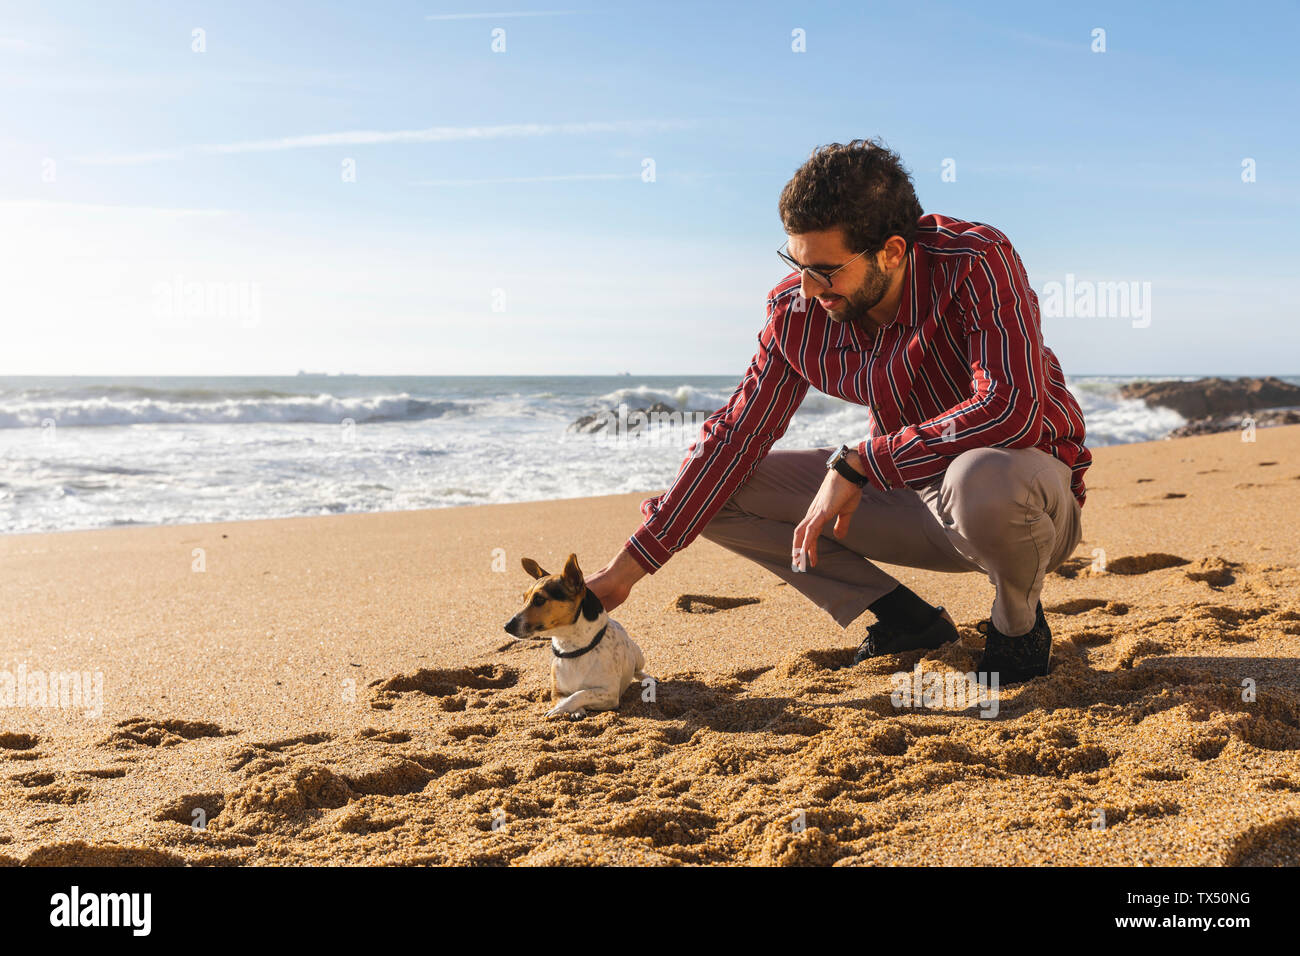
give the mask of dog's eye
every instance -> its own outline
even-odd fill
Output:
[[[532,606],[537,607],[541,606],[545,602],[545,598],[540,594],[535,594],[531,602]]]

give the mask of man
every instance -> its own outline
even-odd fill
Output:
[[[784,188],[778,206],[789,242],[780,257],[795,271],[770,292],[757,354],[727,405],[710,416],[668,491],[641,504],[644,521],[613,560],[587,581],[610,611],[624,601],[635,582],[702,535],[778,574],[846,627],[867,609],[876,616],[854,659],[939,646],[958,637],[952,619],[872,563],[987,574],[996,589],[979,671],[997,672],[1005,685],[1048,673],[1052,638],[1039,599],[1045,575],[1068,558],[1080,541],[1085,469],[1090,465],[1083,417],[1054,354],[1043,344],[1038,303],[1018,254],[1002,232],[983,224],[923,214],[899,157],[877,142],[860,140],[818,148]],[[842,448],[770,452],[810,387],[869,407],[867,439]],[[794,569],[806,551],[807,571]]]

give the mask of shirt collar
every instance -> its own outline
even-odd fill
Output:
[[[914,242],[912,247],[905,256],[904,265],[905,271],[902,286],[902,295],[896,321],[912,326],[918,324],[917,307],[918,298],[916,294],[917,271],[916,262],[918,251],[918,246]]]
[[[916,260],[918,248],[914,243],[904,259],[905,271],[902,286],[902,292],[895,320],[891,325],[902,324],[913,327],[918,324],[917,306],[918,298],[915,292],[917,279]],[[855,325],[848,328],[859,350],[867,348],[870,344],[865,333],[860,332]]]

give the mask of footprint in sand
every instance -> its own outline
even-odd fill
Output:
[[[34,771],[13,775],[9,779],[18,784],[24,787],[30,788],[43,787],[53,783],[56,777],[53,773]]]
[[[745,685],[766,673],[774,669],[774,665],[767,665],[758,667],[743,669],[732,672],[729,676],[733,679]]]
[[[0,755],[12,758],[13,754],[8,751],[29,751],[39,743],[40,738],[32,734],[6,732],[8,733],[0,733],[0,751],[7,752]]]
[[[498,690],[513,687],[519,682],[520,672],[512,667],[496,664],[488,664],[461,668],[421,669],[412,674],[372,682],[373,696],[370,705],[373,709],[390,710],[404,694],[417,693],[439,699],[443,710],[464,710],[464,698],[460,696],[466,690]]]
[[[1154,767],[1139,772],[1138,776],[1142,779],[1157,782],[1177,782],[1185,779],[1188,774],[1184,771],[1170,767]]]
[[[813,674],[815,672],[833,671],[852,666],[855,648],[809,649],[782,661],[776,669],[778,676],[787,677]]]
[[[1074,579],[1082,570],[1090,565],[1090,559],[1082,557],[1068,558],[1050,573],[1068,579]]]
[[[1104,599],[1088,598],[1076,598],[1064,602],[1060,604],[1044,607],[1045,613],[1049,613],[1065,615],[1075,615],[1104,606],[1109,602]]]
[[[231,773],[248,767],[247,773],[256,773],[273,766],[282,766],[285,761],[275,756],[331,742],[335,738],[331,733],[315,732],[264,742],[258,742],[239,747],[231,756],[227,768]]]
[[[394,744],[409,743],[412,735],[404,731],[385,731],[374,728],[365,728],[356,735],[360,739],[367,739],[382,743]]]
[[[71,805],[84,802],[90,797],[90,790],[84,787],[63,785],[56,782],[56,774],[34,771],[16,775],[9,779],[24,788],[23,798],[29,801],[63,805]]]
[[[1082,630],[1065,636],[1078,647],[1084,647],[1097,646],[1110,643],[1116,638],[1115,634],[1097,630]]]
[[[73,805],[89,801],[92,792],[86,787],[66,786],[56,784],[47,787],[35,789],[25,795],[29,801],[60,805]]]
[[[1213,557],[1200,560],[1184,572],[1189,580],[1207,583],[1213,588],[1218,589],[1232,584],[1236,581],[1234,571],[1240,568],[1240,564],[1217,557]]]
[[[483,724],[470,724],[449,727],[447,731],[450,736],[457,740],[464,740],[468,738],[478,736],[486,738],[494,736],[499,732],[500,728]]]
[[[1092,570],[1092,560],[1086,557],[1070,558],[1055,569],[1052,573],[1064,578],[1073,579],[1083,572],[1089,576],[1107,573],[1125,575],[1136,575],[1192,563],[1187,559],[1161,552],[1155,552],[1132,556],[1122,556],[1107,561],[1102,569]]]
[[[462,668],[422,669],[411,675],[400,675],[370,684],[380,693],[399,693],[417,692],[436,697],[455,695],[463,690],[501,689],[515,686],[519,679],[519,671],[496,663]]]
[[[118,779],[126,776],[128,771],[124,768],[93,768],[74,771],[79,776],[97,779]]]
[[[742,606],[760,603],[761,599],[754,597],[730,597],[695,594],[684,594],[678,596],[675,602],[675,609],[689,613],[715,613],[722,610],[728,610]]]
[[[288,749],[300,746],[313,746],[330,742],[335,738],[332,734],[323,732],[314,732],[252,745],[260,749],[278,753]]]
[[[1124,575],[1132,575],[1143,574],[1158,570],[1185,565],[1191,563],[1187,559],[1161,552],[1155,552],[1140,555],[1119,557],[1107,562],[1105,566],[1106,572]]]
[[[237,732],[224,729],[213,723],[172,719],[157,719],[134,717],[119,722],[115,725],[118,729],[95,745],[115,749],[150,748],[175,746],[194,739],[229,736]]]
[[[205,825],[220,814],[225,806],[225,795],[220,792],[207,792],[182,795],[164,804],[155,810],[153,817],[154,821],[179,823],[188,826],[193,826],[196,820],[203,820]]]

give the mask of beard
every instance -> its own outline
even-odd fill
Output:
[[[887,291],[890,278],[872,261],[868,261],[868,272],[857,289],[843,294],[844,304],[834,311],[826,310],[828,317],[835,321],[850,323],[866,329],[874,333],[881,325],[870,318],[867,312],[881,302]]]

